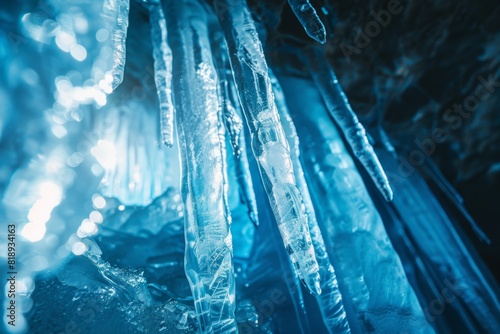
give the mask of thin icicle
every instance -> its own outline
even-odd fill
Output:
[[[233,80],[231,73],[231,69],[228,57],[228,53],[226,43],[221,32],[215,32],[213,38],[214,59],[219,76],[220,87],[222,99],[222,105],[223,115],[233,149],[236,174],[242,202],[246,204],[249,218],[255,226],[259,226],[257,205],[252,180],[249,169],[248,159],[245,151],[246,143],[243,127],[242,114]]]
[[[259,223],[258,214],[257,203],[253,186],[253,182],[250,174],[250,170],[246,147],[246,143],[245,132],[242,130],[238,138],[238,144],[236,149],[241,153],[235,155],[235,162],[236,174],[241,194],[240,196],[246,205],[248,215],[254,226],[258,227]],[[240,116],[241,112],[239,107],[235,114]],[[234,101],[230,103],[233,105]]]
[[[234,317],[235,301],[234,273],[232,263],[232,239],[230,229],[231,218],[226,205],[226,184],[219,129],[219,114],[220,108],[217,92],[217,77],[211,53],[205,11],[198,1],[193,0],[163,1],[164,13],[168,13],[167,24],[170,32],[168,37],[173,53],[173,86],[182,162],[182,192],[185,209],[186,259],[185,266],[186,274],[190,284],[200,327],[202,333],[235,333],[237,329]]]
[[[326,30],[323,23],[318,16],[313,6],[311,5],[309,0],[288,0],[289,5],[309,36],[323,45],[326,41]]]
[[[271,205],[287,251],[297,273],[312,294],[317,295],[321,294],[319,269],[310,237],[305,210],[300,193],[296,185],[288,144],[276,109],[266,63],[262,48],[253,20],[244,0],[215,0],[215,7],[228,44],[230,59],[238,88],[238,92],[252,139],[252,148],[258,164],[262,180]]]
[[[313,78],[331,115],[342,130],[345,137],[352,149],[354,154],[359,160],[365,168],[379,190],[387,201],[391,201],[393,197],[393,192],[390,186],[386,175],[368,139],[364,128],[353,111],[342,88],[339,83],[334,71],[329,67],[321,49],[309,47],[305,49],[302,54]]]
[[[161,139],[163,143],[169,147],[173,146],[174,120],[174,108],[172,100],[171,82],[172,80],[172,52],[167,42],[167,31],[165,18],[160,4],[151,4],[149,7],[150,15],[152,42],[153,46],[154,66],[155,80],[160,108],[160,123]]]
[[[110,74],[106,78],[113,90],[123,81],[126,56],[126,44],[127,32],[129,21],[129,9],[130,5],[129,0],[104,0],[103,9],[103,16],[105,19],[105,23],[110,33],[112,43],[113,59],[112,69],[106,74]]]
[[[269,68],[269,74],[272,83],[276,103],[284,130],[291,147],[290,151],[298,187],[303,197],[303,200],[308,218],[310,234],[320,269],[322,294],[316,297],[326,326],[330,333],[350,333],[350,328],[343,305],[342,298],[334,269],[329,259],[326,248],[316,217],[314,208],[302,167],[300,160],[300,156],[299,139],[293,122],[286,105],[284,94],[278,81]]]

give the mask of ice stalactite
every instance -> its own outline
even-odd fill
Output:
[[[130,0],[104,0],[103,9],[103,16],[105,19],[105,23],[111,35],[112,47],[112,68],[107,74],[106,80],[107,80],[113,90],[123,81],[126,57],[126,46],[127,32],[129,21],[129,16]]]
[[[227,207],[224,165],[219,132],[219,100],[217,94],[217,76],[210,50],[210,45],[205,11],[198,1],[184,0],[182,1],[163,1],[163,8],[167,18],[168,38],[173,54],[173,84],[182,166],[182,192],[185,216],[186,252],[185,269],[192,291],[200,328],[203,333],[229,333],[237,331],[234,319],[235,303],[234,276],[232,262],[232,239],[230,231],[231,218]]]
[[[307,80],[286,77],[279,79],[289,103],[288,107],[293,118],[301,126],[297,128],[306,175],[316,207],[320,208],[317,212],[321,229],[325,238],[325,245],[336,272],[342,294],[348,320],[353,332],[386,332],[395,326],[401,331],[412,333],[433,333],[432,329],[427,322],[416,297],[408,281],[398,256],[390,242],[381,219],[349,154],[343,144],[341,137],[321,102],[321,98],[313,83]]]
[[[231,64],[243,110],[251,136],[253,152],[256,158],[262,180],[287,251],[297,273],[312,294],[317,295],[321,294],[319,267],[316,259],[307,224],[307,218],[301,195],[296,185],[288,144],[277,112],[262,46],[256,31],[254,23],[245,1],[241,0],[215,0],[215,7],[228,44]]]
[[[341,129],[354,154],[359,160],[365,168],[381,193],[387,201],[391,201],[393,197],[393,192],[387,178],[373,149],[367,138],[365,129],[353,111],[341,86],[333,70],[328,65],[323,53],[323,49],[310,47],[302,51],[302,55],[329,111],[335,121]]]
[[[322,314],[324,322],[330,333],[350,333],[350,329],[347,320],[335,272],[327,254],[326,247],[316,217],[315,211],[304,174],[300,160],[300,155],[299,140],[294,123],[288,111],[285,98],[281,87],[277,79],[270,69],[269,73],[273,88],[276,103],[284,130],[291,148],[290,149],[297,185],[302,195],[308,219],[310,232],[312,241],[320,269],[322,294],[316,297]]]
[[[242,113],[233,80],[232,74],[226,42],[221,31],[215,31],[213,34],[213,55],[216,67],[218,72],[221,100],[224,122],[229,135],[232,147],[237,181],[240,189],[240,197],[247,207],[248,216],[254,225],[258,227],[258,213],[254,190],[247,157],[245,132],[243,129]],[[213,30],[219,30],[218,24]]]
[[[172,98],[172,52],[168,44],[166,22],[161,5],[157,3],[149,4],[151,31],[153,46],[154,68],[155,82],[159,101],[160,113],[160,129],[162,142],[168,146],[172,146],[174,141],[174,108]]]
[[[500,302],[495,285],[488,276],[483,274],[474,258],[474,254],[469,251],[460,237],[459,233],[441,205],[434,196],[426,181],[418,172],[414,171],[396,179],[394,183],[394,187],[398,194],[393,203],[407,232],[414,241],[414,246],[422,259],[427,270],[432,272],[432,276],[428,277],[427,282],[432,282],[437,286],[436,301],[425,307],[424,311],[429,320],[436,323],[441,313],[436,311],[442,309],[435,306],[445,303],[447,308],[455,310],[461,316],[455,321],[463,324],[463,331],[472,332],[478,329],[473,323],[478,323],[484,332],[492,333],[497,332],[500,327]],[[401,166],[396,159],[382,159],[386,170],[400,176]]]
[[[311,5],[309,0],[288,0],[289,5],[309,36],[323,45],[326,41],[326,30],[321,20],[318,16],[313,6]]]

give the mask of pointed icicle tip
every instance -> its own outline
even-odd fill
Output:
[[[309,36],[318,42],[322,44],[326,44],[326,30],[324,25],[313,7],[308,0],[288,0],[289,5]]]
[[[393,199],[393,195],[394,197],[393,191],[390,185],[388,184],[387,184],[383,186],[382,193],[384,197],[384,198],[387,202],[391,202]]]
[[[317,296],[321,295],[322,292],[321,285],[320,275],[317,271],[316,273],[308,275],[307,276],[307,281],[303,279],[303,278],[299,276],[299,279],[302,283],[313,296]]]

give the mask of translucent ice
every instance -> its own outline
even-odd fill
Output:
[[[129,14],[130,0],[104,0],[102,16],[105,18],[105,25],[110,32],[112,44],[112,53],[113,64],[108,77],[106,78],[111,85],[112,89],[115,89],[123,80],[126,56],[126,46],[127,32],[129,21]]]
[[[335,272],[328,256],[323,238],[316,217],[315,211],[300,160],[300,156],[299,139],[297,135],[296,129],[288,110],[282,89],[277,79],[270,69],[269,73],[272,84],[277,107],[288,140],[291,146],[291,157],[293,164],[298,187],[303,197],[312,241],[320,269],[322,294],[316,297],[326,326],[330,333],[350,333],[350,329],[347,320]]]
[[[335,74],[326,61],[323,54],[322,49],[310,47],[305,49],[302,53],[312,76],[330,113],[343,132],[355,155],[363,165],[386,200],[391,202],[393,193],[386,176],[380,164],[366,135],[366,131],[351,108],[346,96],[341,87]]]
[[[413,333],[433,333],[432,328],[428,324],[412,289],[408,282],[400,261],[389,240],[380,217],[371,200],[361,178],[338,133],[327,112],[322,105],[320,96],[310,81],[287,77],[280,81],[288,101],[288,106],[293,119],[302,126],[297,127],[306,174],[313,198],[318,208],[318,220],[325,239],[326,248],[335,268],[349,323],[353,332],[387,332],[392,328]]]
[[[182,166],[182,193],[185,209],[186,259],[185,269],[192,290],[200,328],[203,333],[217,332],[228,333],[237,331],[234,319],[234,277],[232,263],[232,240],[230,230],[231,217],[227,207],[224,161],[219,130],[219,103],[217,83],[217,75],[210,50],[206,14],[199,2],[192,0],[163,2],[163,8],[167,18],[167,27],[170,32],[168,37],[173,53],[173,78],[174,98],[176,107]]]
[[[299,276],[313,294],[320,294],[319,269],[315,256],[307,224],[307,217],[300,193],[295,183],[295,178],[288,145],[279,118],[274,101],[270,80],[267,71],[267,67],[262,48],[251,14],[244,1],[216,0],[215,4],[221,25],[224,31],[231,57],[230,58],[240,98],[252,139],[252,148],[260,170],[263,183],[267,193],[286,248]]]
[[[174,126],[174,108],[171,95],[172,93],[171,85],[172,77],[172,52],[167,41],[167,31],[165,19],[161,5],[157,4],[149,4],[151,31],[153,46],[153,54],[155,62],[154,67],[155,81],[160,107],[160,129],[162,142],[169,146],[173,146]]]
[[[309,0],[287,0],[294,13],[297,17],[307,33],[310,37],[323,44],[326,42],[326,31],[324,26],[317,14],[313,6],[311,5]]]

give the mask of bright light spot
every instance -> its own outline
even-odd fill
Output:
[[[41,240],[44,236],[46,231],[46,228],[44,224],[30,222],[30,223],[26,224],[23,229],[22,231],[22,235],[27,239],[32,242],[36,242]]]
[[[62,198],[62,191],[61,187],[57,184],[53,182],[49,181],[45,181],[39,185],[39,194],[41,197],[50,201],[56,205],[59,204]]]
[[[92,155],[94,156],[102,167],[109,170],[114,168],[116,164],[117,157],[115,148],[112,142],[105,140],[99,140],[96,146],[94,146],[91,150]]]
[[[86,250],[86,245],[83,243],[79,241],[80,242],[76,242],[72,247],[72,252],[76,255],[78,256],[84,254]]]
[[[110,82],[106,80],[103,79],[99,81],[99,87],[104,93],[109,94],[112,92],[112,87]]]
[[[92,199],[93,205],[95,209],[101,209],[105,207],[106,205],[106,200],[101,196],[97,194],[92,197]]]
[[[52,133],[58,138],[62,138],[66,136],[67,135],[67,131],[65,127],[61,125],[55,124],[57,125],[53,125],[51,128]]]
[[[63,76],[60,76],[55,79],[55,81],[57,90],[61,92],[62,93],[66,92],[70,92],[73,88],[73,86],[71,82],[69,81],[67,77]]]
[[[18,293],[21,295],[28,295],[34,290],[35,284],[32,278],[30,277],[26,277],[21,279],[17,282]]]
[[[109,37],[109,31],[105,29],[99,29],[96,33],[95,37],[98,42],[102,42],[106,41]]]
[[[96,233],[97,233],[97,227],[95,223],[88,219],[84,219],[80,227],[80,228],[85,235],[92,235]]]
[[[79,44],[76,44],[72,46],[70,50],[70,53],[76,60],[81,61],[85,60],[87,56],[87,50],[83,46]]]
[[[90,220],[95,223],[102,223],[103,219],[103,217],[101,213],[97,211],[92,211],[89,216]]]
[[[91,171],[95,176],[99,176],[102,175],[103,171],[103,169],[101,165],[97,163],[93,163],[91,167]]]
[[[82,163],[84,159],[84,155],[83,154],[79,152],[75,152],[69,156],[67,160],[67,164],[71,167],[76,167]]]
[[[85,17],[81,16],[77,16],[73,18],[74,27],[75,31],[81,34],[83,34],[87,33],[88,29],[88,22]]]
[[[70,52],[72,46],[76,44],[76,40],[75,37],[67,32],[60,30],[57,35],[55,39],[57,46],[62,50],[66,52]]]
[[[27,216],[30,222],[37,224],[45,224],[50,218],[51,212],[53,208],[53,204],[50,200],[46,199],[38,199],[34,204],[30,210]]]
[[[119,205],[118,208],[119,211],[121,211],[125,210],[125,206],[123,205]]]

